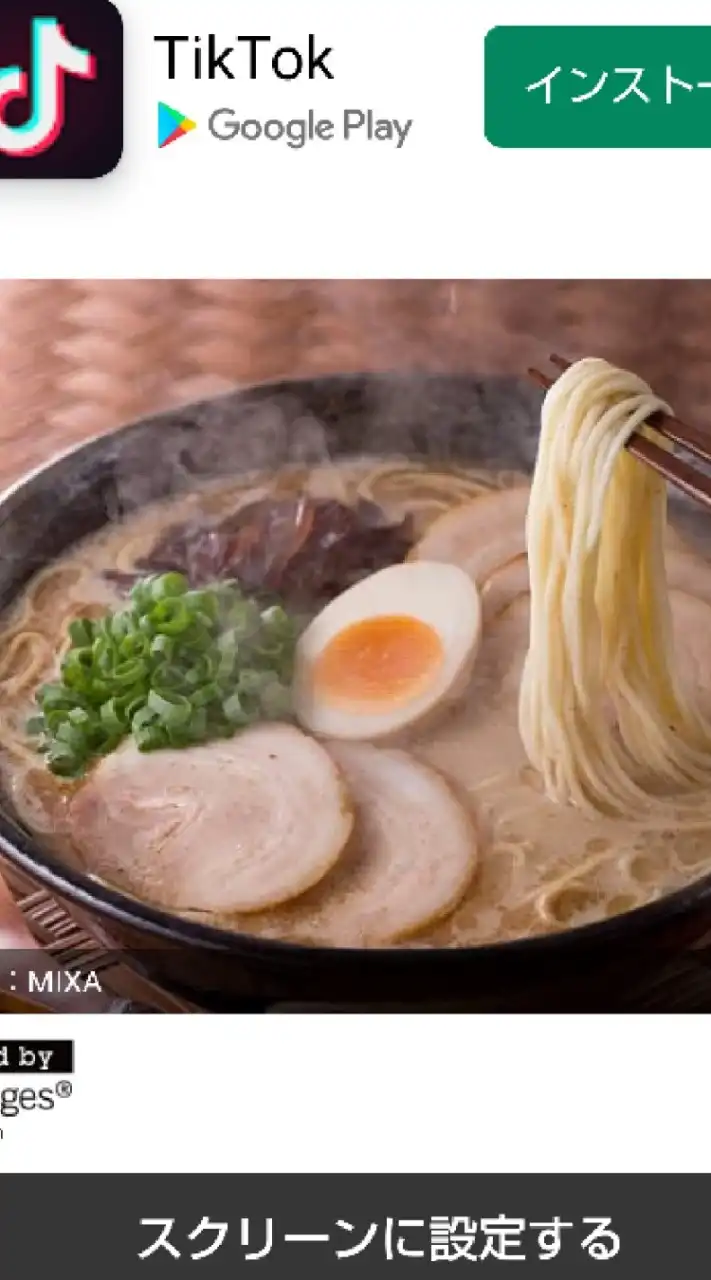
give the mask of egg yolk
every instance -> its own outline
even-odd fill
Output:
[[[444,651],[439,635],[432,627],[414,617],[386,615],[365,619],[349,626],[332,638],[320,655],[315,665],[313,675],[315,688],[324,699],[332,703],[396,704],[410,699],[420,693],[429,683],[443,661]]]

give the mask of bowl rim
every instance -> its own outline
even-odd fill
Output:
[[[680,888],[620,915],[558,931],[463,947],[422,947],[399,944],[388,947],[349,947],[303,944],[222,928],[167,911],[124,893],[65,864],[0,811],[0,851],[6,860],[59,897],[166,943],[194,946],[224,954],[244,952],[272,957],[374,963],[457,965],[466,957],[484,961],[505,957],[556,954],[563,948],[633,940],[633,936],[711,903],[711,872]],[[68,458],[89,453],[102,442],[116,439],[142,427],[236,398],[247,398],[251,393],[283,394],[285,390],[322,383],[348,383],[411,377],[423,381],[471,381],[480,376],[494,382],[526,381],[507,374],[478,375],[466,372],[358,370],[299,377],[286,377],[247,383],[216,395],[142,416],[73,444],[23,474],[0,492],[0,511],[34,481],[43,479]]]
[[[501,957],[548,955],[572,946],[575,950],[608,942],[633,942],[635,937],[657,925],[662,925],[711,903],[711,874],[619,916],[549,933],[462,947],[422,947],[399,944],[388,947],[349,947],[303,944],[213,926],[157,908],[62,864],[22,831],[15,828],[0,814],[0,851],[5,859],[48,890],[96,915],[110,919],[173,946],[189,945],[224,954],[248,952],[254,955],[328,959],[336,963],[356,960],[370,964],[387,963],[410,964],[420,957],[419,963],[457,965],[466,957],[494,961]]]

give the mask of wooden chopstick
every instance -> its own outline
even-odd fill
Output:
[[[698,458],[707,463],[711,464],[711,437],[695,428],[683,423],[672,415],[657,413],[650,417],[650,424],[668,439],[684,448]],[[571,363],[562,357],[554,354],[549,357],[551,363],[563,372],[569,368]]]
[[[663,449],[639,433],[633,433],[625,446],[632,455],[649,466],[678,489],[711,510],[711,478],[685,461]],[[677,444],[704,462],[711,464],[711,438],[668,414],[656,413],[649,418],[650,425],[671,442]],[[532,380],[546,390],[556,381],[535,368],[529,368],[528,373]],[[570,368],[570,362],[556,354],[549,356],[551,363],[562,372]]]

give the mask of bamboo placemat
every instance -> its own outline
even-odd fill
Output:
[[[0,281],[0,487],[58,451],[138,416],[255,380],[367,369],[403,369],[518,373],[556,348],[569,355],[600,354],[637,370],[671,400],[680,415],[711,422],[711,281],[396,281],[257,281]]]

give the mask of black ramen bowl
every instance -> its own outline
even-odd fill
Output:
[[[0,861],[37,887],[46,890],[96,939],[147,977],[207,1010],[226,1011],[284,1006],[389,1009],[468,1009],[486,1011],[611,1011],[683,1008],[711,1008],[711,980],[706,977],[706,937],[711,938],[711,877],[616,919],[546,936],[466,949],[328,949],[269,941],[180,919],[101,885],[64,866],[16,821],[7,802],[0,797]],[[14,486],[0,498],[0,609],[8,606],[32,574],[80,539],[149,502],[187,491],[201,480],[303,461],[366,453],[456,461],[499,469],[530,471],[535,455],[541,394],[521,380],[490,377],[362,374],[263,385],[138,422],[67,453]],[[676,513],[691,535],[711,545],[705,519],[682,505]]]

